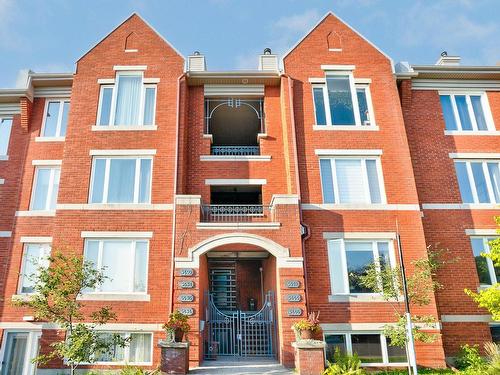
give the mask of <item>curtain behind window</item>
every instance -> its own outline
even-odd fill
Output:
[[[139,75],[135,76],[129,75],[131,76],[119,76],[116,104],[115,125],[139,125],[139,111],[141,91],[142,81],[142,77]]]

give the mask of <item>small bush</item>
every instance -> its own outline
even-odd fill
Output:
[[[461,348],[456,359],[456,367],[461,370],[466,370],[473,373],[475,371],[484,371],[486,366],[485,362],[479,353],[478,345],[471,346],[465,343]]]
[[[342,353],[339,348],[336,348],[334,354],[334,363],[328,363],[328,366],[323,373],[323,375],[364,375],[366,374],[365,370],[361,368],[361,362],[356,354],[352,356],[346,355]]]

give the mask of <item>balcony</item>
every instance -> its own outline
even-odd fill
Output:
[[[211,223],[234,223],[275,222],[275,209],[273,206],[265,205],[233,205],[212,204],[208,205],[202,205],[202,222]]]
[[[262,98],[255,99],[245,98],[205,98],[205,133],[212,136],[211,155],[224,156],[251,156],[260,155],[260,149],[258,141],[259,134],[264,134],[264,113],[263,108],[264,104]]]

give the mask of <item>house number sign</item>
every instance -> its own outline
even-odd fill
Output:
[[[194,313],[194,312],[193,308],[179,308],[178,311],[183,314],[189,316],[193,315]]]
[[[180,275],[183,276],[193,276],[194,272],[194,270],[190,268],[186,268],[184,269],[180,269]]]
[[[288,280],[285,282],[285,286],[288,288],[299,288],[300,286],[300,281],[296,280]]]
[[[300,302],[301,300],[301,295],[299,294],[288,294],[286,297],[288,302]]]
[[[288,308],[287,312],[288,316],[301,316],[302,314],[302,309],[297,307],[291,307],[293,308]]]
[[[190,294],[180,294],[178,300],[181,302],[193,302],[194,300],[194,295]]]
[[[192,281],[180,281],[179,283],[179,287],[185,289],[189,289],[194,287],[194,282]]]

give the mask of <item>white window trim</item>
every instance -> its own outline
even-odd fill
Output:
[[[479,159],[500,159],[500,153],[449,153],[449,158],[454,159],[469,159],[469,161],[473,161]]]
[[[39,139],[45,139],[43,140],[50,141],[47,139],[51,139],[51,141],[64,140],[65,136],[61,136],[62,119],[64,110],[64,103],[70,103],[69,98],[62,98],[56,97],[58,98],[46,98],[44,108],[44,113],[42,125],[40,132],[40,136],[34,140],[38,142],[44,142]],[[45,130],[47,118],[49,103],[59,103],[59,108],[55,136],[43,136]]]
[[[0,116],[0,125],[3,120],[10,120],[12,121],[10,130],[9,131],[8,138],[7,147],[5,151],[5,154],[0,154],[0,161],[8,161],[9,159],[9,147],[11,139],[12,133],[13,121],[13,117],[9,116],[4,117]]]
[[[443,91],[439,90],[439,95],[442,96],[446,95],[450,97],[454,119],[458,129],[456,130],[445,130],[445,132],[453,132],[452,134],[465,134],[474,133],[479,134],[491,132],[495,132],[496,130],[489,103],[486,92],[484,91]],[[465,96],[470,120],[472,125],[472,130],[470,131],[462,129],[462,125],[456,104],[455,96]],[[479,130],[478,128],[471,101],[470,96],[480,96],[481,104],[485,118],[487,130]]]
[[[462,159],[456,158],[455,162],[461,162],[465,163],[469,184],[472,194],[473,198],[473,202],[465,203],[463,204],[469,204],[492,205],[499,204],[500,202],[496,202],[493,186],[491,182],[491,178],[488,170],[487,163],[496,163],[500,165],[500,160],[492,159]],[[476,183],[472,171],[471,162],[476,163],[481,163],[482,168],[486,183],[486,187],[487,189],[490,202],[479,202]],[[458,182],[458,175],[457,178],[457,184]],[[500,153],[499,155],[499,159],[500,159]]]
[[[52,243],[53,238],[49,236],[39,236],[35,237],[27,236],[23,236],[20,238],[20,242],[23,243]]]
[[[24,275],[25,264],[26,260],[26,250],[28,245],[32,244],[37,245],[35,244],[44,245],[48,250],[48,256],[50,256],[52,250],[50,245],[52,241],[48,242],[44,241],[20,241],[23,242],[23,247],[21,267],[19,277],[17,291],[17,295],[21,296],[25,296],[35,294],[33,293],[25,293],[21,291],[23,286],[24,280],[27,275]],[[43,257],[39,255],[38,261],[42,261]]]
[[[349,293],[349,278],[347,272],[347,263],[345,243],[346,239],[342,238],[337,239],[331,239],[327,240],[327,251],[330,282],[330,297],[341,296],[368,297],[367,299],[363,299],[363,301],[369,300],[372,297],[379,297],[380,293]],[[347,293],[339,293],[334,291],[334,273],[335,271],[333,261],[330,256],[331,254],[331,247],[334,241],[339,241],[340,243],[341,255],[340,253],[343,281],[344,283],[343,288]],[[394,240],[388,239],[378,239],[355,238],[354,237],[346,240],[349,242],[363,242],[372,244],[372,248],[374,260],[376,263],[379,258],[377,243],[380,242],[384,242],[388,243],[388,249],[391,268],[395,268],[396,264],[394,245]],[[334,299],[333,297],[328,299]]]
[[[120,204],[138,204],[142,205],[151,203],[152,198],[153,164],[153,157],[131,156],[96,156],[92,158],[91,176],[88,200],[89,204],[110,204],[107,202],[109,191],[109,177],[112,159],[128,159],[135,160],[134,193],[133,202],[123,203],[117,203]],[[92,202],[93,191],[95,172],[95,164],[97,159],[101,159],[105,160],[105,165],[103,187],[103,191],[102,202]],[[140,184],[141,160],[146,159],[151,160],[150,173],[149,194],[149,198],[148,202],[139,202]]]
[[[113,68],[114,71],[127,71],[136,73],[134,72],[136,71],[144,71],[148,69],[147,65],[114,65]]]
[[[99,96],[98,109],[97,113],[96,124],[92,129],[97,128],[109,128],[106,130],[119,130],[123,128],[123,130],[157,130],[152,127],[156,127],[155,122],[157,102],[157,83],[159,79],[144,78],[144,73],[138,69],[134,70],[124,69],[114,69],[118,71],[114,80],[107,79],[103,80],[98,80],[99,83],[103,82],[100,87]],[[139,115],[138,124],[134,125],[129,125],[115,124],[116,109],[117,93],[118,95],[117,85],[119,85],[120,77],[125,76],[130,76],[132,75],[137,75],[141,76],[141,88],[139,108]],[[153,108],[153,124],[149,125],[144,125],[144,115],[146,91],[149,87],[155,90],[155,98]],[[112,90],[112,94],[110,106],[110,110],[109,125],[101,125],[100,123],[102,108],[102,102],[104,90],[105,88],[109,88]],[[135,129],[139,127],[148,127],[145,129]]]
[[[111,239],[109,238],[122,239],[124,238],[129,239],[151,239],[153,236],[153,232],[149,231],[150,232],[122,232],[100,231],[81,231],[81,238]]]
[[[131,277],[131,285],[128,286],[130,290],[119,292],[114,291],[112,292],[104,292],[99,289],[99,290],[90,291],[82,294],[83,299],[94,299],[90,296],[99,296],[97,295],[106,296],[113,296],[111,300],[126,300],[133,297],[130,296],[148,296],[149,276],[150,240],[145,238],[118,238],[100,237],[102,238],[94,237],[85,238],[84,245],[84,259],[86,258],[88,241],[98,241],[98,264],[96,265],[100,270],[102,267],[102,258],[104,250],[104,241],[108,241],[113,239],[123,241],[131,241],[131,247],[130,249],[132,258],[130,274],[135,276],[135,255],[137,247],[136,246],[137,241],[143,241],[147,242],[147,256],[146,263],[145,292],[137,292],[133,291],[134,287],[133,284],[135,280]]]
[[[357,204],[374,205],[387,203],[385,187],[382,169],[381,161],[379,157],[369,157],[359,156],[361,157],[353,156],[345,156],[345,149],[343,156],[325,157],[320,157],[319,159],[329,160],[331,164],[332,176],[332,183],[334,191],[334,195],[335,203],[327,203],[334,205]],[[335,160],[339,159],[357,159],[361,160],[361,166],[363,173],[363,179],[362,177],[365,198],[365,202],[360,202],[342,203],[338,202],[339,197],[338,184],[336,178],[336,165]],[[368,181],[368,175],[366,167],[366,160],[375,160],[379,187],[381,199],[381,202],[377,203],[371,202],[371,198],[370,189]],[[323,177],[321,173],[321,167],[319,167],[322,196],[324,201],[323,182]],[[355,152],[360,150],[351,150]],[[319,152],[323,150],[315,150]]]
[[[35,369],[35,365],[30,360],[38,355],[38,351],[39,341],[41,337],[42,333],[41,329],[12,329],[6,328],[3,332],[2,344],[0,348],[0,370],[1,372],[3,364],[6,362],[5,354],[6,356],[5,349],[6,349],[7,337],[9,333],[24,333],[28,334],[26,349],[26,353],[25,357],[23,361],[23,375],[30,375],[34,373]]]
[[[352,156],[357,156],[361,157],[368,156],[379,156],[383,154],[383,151],[380,149],[315,149],[315,154],[319,156],[332,156],[338,157],[347,156],[351,157]]]
[[[361,366],[364,367],[372,367],[391,366],[398,367],[407,366],[407,362],[389,362],[388,353],[387,337],[383,333],[379,331],[368,330],[358,331],[327,331],[323,330],[323,340],[325,341],[327,335],[345,335],[346,350],[348,355],[353,355],[352,348],[352,342],[351,335],[362,335],[366,334],[373,335],[379,335],[380,339],[381,348],[382,356],[382,362],[378,363],[362,363]],[[325,351],[325,357],[326,355],[326,349]]]
[[[35,166],[48,167],[57,166],[61,166],[62,164],[62,160],[32,160],[32,165]]]
[[[55,175],[56,171],[59,171],[59,175],[60,177],[61,168],[56,166],[59,164],[33,164],[35,166],[33,182],[30,202],[29,209],[30,212],[47,213],[39,215],[33,214],[36,216],[53,216],[54,210],[50,210],[52,195],[54,187],[54,183]],[[50,169],[49,181],[45,205],[43,210],[37,210],[33,208],[34,201],[37,183],[39,171],[39,169]],[[18,216],[32,216],[30,215],[25,215],[21,214]],[[56,200],[55,205],[57,205],[57,195]],[[22,212],[21,210],[17,212]]]
[[[323,101],[325,112],[326,125],[321,125],[317,124],[313,125],[313,130],[378,130],[375,120],[374,112],[370,88],[371,79],[354,79],[352,71],[355,66],[337,66],[344,68],[336,70],[331,69],[325,72],[326,76],[322,79],[310,78],[311,86],[311,92],[313,101],[314,115],[315,123],[316,121],[316,104],[314,98],[314,89],[321,88],[323,93]],[[345,76],[346,74],[349,78],[349,82],[351,91],[351,99],[353,103],[353,110],[355,119],[355,123],[351,125],[334,125],[332,121],[326,80],[328,76]],[[359,109],[359,104],[357,96],[357,89],[362,87],[365,91],[370,120],[368,124],[362,124]]]
[[[103,157],[112,156],[110,157],[117,156],[139,157],[144,156],[151,156],[156,155],[156,149],[119,149],[101,150],[97,150],[91,149],[89,152],[89,156]]]
[[[267,184],[267,180],[265,179],[205,179],[205,185],[263,185]]]
[[[488,287],[495,284],[500,281],[497,279],[494,264],[491,258],[485,257],[487,264],[489,276],[492,282],[491,284],[480,284],[480,288]],[[494,235],[483,236],[485,235],[477,236],[479,235],[470,236],[471,240],[475,238],[481,239],[483,242],[483,253],[489,254],[491,250],[489,244],[489,240],[493,239],[493,237],[499,237],[498,233]],[[473,249],[471,247],[472,253],[473,258],[474,256]]]
[[[0,185],[6,184],[5,183],[5,179],[1,178],[0,179]]]

